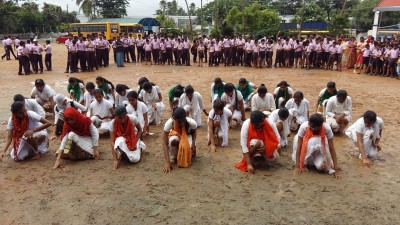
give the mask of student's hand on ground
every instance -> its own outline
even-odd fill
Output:
[[[308,172],[308,169],[306,167],[302,168],[296,167],[293,173],[295,175],[302,174],[300,173]]]
[[[5,153],[1,153],[0,156],[0,162],[2,162],[2,158],[4,157]]]
[[[332,176],[337,179],[341,179],[342,178],[340,174],[338,173],[340,172],[335,171]]]
[[[170,162],[166,163],[165,163],[163,171],[165,175],[166,174],[170,172],[172,168],[172,166]]]
[[[24,133],[24,137],[27,138],[31,138],[35,132],[32,130],[28,130]]]
[[[363,166],[366,167],[370,167],[371,163],[371,161],[367,158],[365,158],[361,161],[363,162]]]
[[[119,166],[119,161],[116,159],[114,159],[113,162],[113,171],[117,170]]]
[[[53,169],[62,168],[63,168],[62,164],[62,160],[58,158],[57,158],[54,166]]]
[[[255,172],[255,171],[252,165],[247,165],[247,172],[250,174],[254,174]]]
[[[98,150],[96,148],[93,153],[94,157],[96,160],[100,160],[101,158]]]

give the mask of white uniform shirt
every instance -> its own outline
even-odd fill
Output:
[[[331,96],[328,101],[325,112],[329,117],[332,117],[336,115],[337,114],[345,113],[346,115],[351,117],[352,111],[352,101],[350,96],[347,96],[347,98],[343,103],[339,103],[337,100],[337,96]]]
[[[267,92],[264,98],[262,98],[258,95],[260,94],[254,94],[251,100],[251,105],[252,111],[261,110],[267,110],[272,112],[272,111],[276,109],[276,107],[274,99],[272,94],[268,93]]]
[[[247,119],[243,124],[241,130],[240,141],[243,153],[248,153],[249,151],[249,149],[247,145],[248,133],[250,125],[250,119]],[[278,140],[280,143],[280,136],[275,124],[269,119],[267,117],[265,120],[269,123],[272,129],[273,129]],[[264,145],[268,144],[269,143],[264,143]]]
[[[96,116],[97,115],[101,117],[101,118],[110,117],[112,116],[110,110],[114,106],[109,101],[103,98],[101,102],[100,103],[96,100],[94,100],[90,105],[91,110],[92,108],[93,114],[92,116]]]
[[[171,118],[167,120],[164,126],[164,130],[165,132],[169,132],[173,129],[173,125],[174,121],[173,118]],[[196,130],[197,128],[197,124],[192,118],[188,117],[186,117],[186,119],[189,124],[189,132],[191,132],[191,130]],[[189,135],[188,133],[187,135]]]
[[[53,97],[56,93],[49,85],[45,84],[45,85],[42,92],[39,92],[36,87],[33,87],[32,92],[31,90],[31,95],[35,97],[36,96],[42,100],[44,101],[48,101],[50,97]]]

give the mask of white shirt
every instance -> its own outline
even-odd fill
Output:
[[[120,94],[119,95],[117,91],[115,94],[115,105],[116,107],[120,105],[123,105],[123,101],[127,101],[128,100],[127,96],[128,92],[133,91],[132,89],[127,89],[126,91],[125,89],[125,94],[126,95],[122,96]]]
[[[95,98],[94,99],[94,95],[93,97],[89,92],[85,92],[83,96],[83,98],[85,101],[85,106],[87,109],[90,108],[91,103],[93,102]]]
[[[26,110],[32,111],[36,113],[42,117],[46,116],[45,115],[45,112],[42,106],[39,105],[36,100],[32,99],[25,99],[25,106]]]
[[[54,96],[56,93],[49,85],[45,84],[45,85],[42,92],[39,92],[36,87],[33,87],[32,91],[31,92],[31,96],[36,96],[42,100],[45,101],[49,101],[49,98]]]
[[[169,131],[173,130],[173,125],[174,121],[173,118],[171,118],[167,120],[164,126],[164,131],[167,132],[171,132]],[[186,120],[189,124],[189,132],[191,132],[191,130],[196,130],[197,128],[197,124],[192,118],[188,117],[186,117]],[[188,133],[187,135],[189,135]]]
[[[147,93],[144,89],[142,89],[138,97],[143,100],[143,101],[147,106],[151,105],[153,101],[155,101],[159,100],[159,98],[158,94],[162,92],[158,86],[153,86],[152,89],[151,93]]]
[[[380,138],[380,136],[378,120],[370,127],[366,127],[365,125],[364,118],[362,117],[360,118],[346,130],[346,133],[355,131],[355,132],[363,134],[368,130],[371,129],[374,131],[374,134],[376,138]]]
[[[262,98],[258,95],[260,94],[254,94],[251,100],[251,105],[252,111],[260,110],[274,111],[276,108],[275,102],[272,94],[268,93],[267,92],[264,98]]]
[[[352,101],[350,96],[347,96],[347,98],[343,103],[339,103],[337,100],[337,96],[334,96],[330,97],[327,103],[326,109],[325,111],[326,115],[330,116],[331,117],[335,116],[337,114],[345,113],[346,115],[351,117],[352,111]]]
[[[241,130],[240,141],[243,153],[248,153],[249,151],[249,149],[247,145],[248,133],[250,125],[250,119],[247,119],[243,124]],[[280,136],[275,124],[269,119],[267,117],[265,120],[269,123],[272,129],[273,129],[278,140],[280,143]],[[269,143],[264,143],[264,145],[268,144]]]
[[[114,106],[109,101],[103,98],[101,102],[99,102],[96,100],[94,100],[90,105],[91,110],[92,109],[93,113],[94,114],[90,116],[95,116],[97,115],[101,117],[101,118],[110,117],[112,116],[110,110]]]
[[[42,125],[40,122],[40,120],[43,117],[32,111],[27,111],[28,120],[29,120],[28,126],[27,130],[31,130]],[[9,130],[13,130],[13,124],[12,117],[10,117],[8,121],[7,128]]]
[[[144,125],[144,114],[148,112],[148,109],[146,105],[142,102],[138,100],[137,101],[137,109],[136,109],[130,104],[127,105],[126,108],[128,114],[131,114],[137,117],[139,121],[139,122],[143,129]]]
[[[46,44],[45,50],[46,54],[50,54],[52,51],[52,47],[49,43],[47,46]]]
[[[287,90],[289,95],[293,95],[293,89],[291,87],[287,87]],[[276,87],[278,88],[275,88],[274,93],[275,95],[279,95],[278,94],[280,87]]]
[[[309,107],[309,101],[304,98],[300,103],[300,105],[297,105],[294,100],[294,98],[292,98],[288,100],[285,106],[285,108],[290,109],[294,108],[295,110],[296,108],[300,116],[308,117]]]
[[[297,134],[298,136],[303,138],[309,125],[309,121],[305,121],[307,122],[302,123],[299,129]],[[322,125],[323,127],[324,125],[326,137],[329,139],[332,139],[333,137],[334,136],[331,128],[330,125],[324,122]]]
[[[190,105],[195,113],[196,112],[206,109],[205,108],[204,103],[202,99],[202,96],[196,91],[193,93],[192,100],[188,100],[190,99],[186,96],[186,93],[184,93],[180,96],[179,101],[178,107],[183,107],[186,105]]]
[[[222,102],[224,102],[226,104],[230,104],[234,106],[235,106],[236,102],[236,94],[234,93],[237,93],[237,101],[238,105],[236,106],[237,108],[235,109],[239,109],[239,103],[242,99],[243,101],[243,96],[240,91],[236,90],[237,91],[233,90],[232,96],[230,97],[225,93],[222,94],[221,98]]]

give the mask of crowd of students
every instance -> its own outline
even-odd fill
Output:
[[[198,128],[202,126],[201,113],[207,116],[207,144],[211,152],[215,152],[219,147],[229,147],[229,134],[231,129],[241,129],[240,140],[243,154],[242,161],[235,165],[238,169],[252,173],[267,162],[279,159],[281,150],[289,145],[289,137],[292,132],[296,133],[292,143],[293,149],[292,160],[296,166],[294,173],[299,174],[312,167],[340,178],[338,162],[334,145],[334,135],[344,132],[358,148],[358,155],[364,165],[369,166],[378,155],[383,126],[383,121],[372,111],[368,110],[349,127],[352,117],[352,100],[346,90],[337,90],[335,82],[329,82],[326,87],[320,91],[315,108],[310,116],[310,105],[302,92],[294,89],[285,81],[281,81],[270,94],[265,84],[257,85],[241,77],[237,85],[224,82],[221,78],[215,78],[210,87],[211,110],[207,110],[201,94],[192,85],[176,85],[169,90],[168,99],[171,114],[168,120],[164,123],[162,141],[165,164],[163,170],[166,174],[176,165],[183,168],[191,166],[198,145],[197,136]],[[146,147],[145,141],[153,139],[149,126],[161,124],[165,108],[160,87],[143,77],[138,80],[138,86],[135,90],[123,84],[115,85],[103,77],[97,77],[95,83],[83,81],[74,77],[70,77],[66,88],[67,94],[57,93],[41,79],[36,79],[29,99],[17,93],[11,106],[12,115],[7,124],[7,138],[0,159],[4,157],[11,144],[12,148],[10,155],[13,160],[18,161],[36,158],[48,151],[48,142],[60,135],[60,146],[56,153],[55,168],[66,166],[64,160],[100,159],[100,153],[109,147],[100,148],[98,140],[100,135],[109,135],[113,161],[112,169],[117,170],[123,158],[134,164],[139,162]],[[49,136],[47,130],[50,126],[54,126],[53,133]],[[251,110],[250,118],[246,118],[245,110]],[[53,116],[54,122],[49,121]]]

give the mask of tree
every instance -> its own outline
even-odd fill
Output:
[[[17,31],[21,32],[26,31],[34,32],[37,27],[43,27],[43,22],[41,15],[39,11],[39,5],[33,2],[26,2],[21,5],[17,12],[18,14],[18,27]]]
[[[98,5],[100,15],[104,18],[121,18],[127,15],[126,7],[129,6],[129,2],[126,0],[97,0],[97,7]]]
[[[350,27],[349,19],[348,19],[349,17],[347,13],[338,13],[333,16],[333,17],[328,23],[328,28],[330,32],[336,36],[345,33],[345,29]]]
[[[15,31],[18,20],[17,10],[18,8],[14,1],[9,0],[9,1],[0,2],[0,19],[1,23],[0,24],[0,33],[10,33]]]
[[[94,16],[95,12],[93,5],[93,1],[91,0],[76,0],[76,4],[78,5],[80,10],[82,10],[83,14],[87,17],[91,17],[90,18]]]
[[[156,17],[157,22],[158,20],[160,24],[160,28],[175,29],[177,26],[174,20],[170,17],[164,14],[161,14]]]
[[[189,10],[188,10],[190,14],[191,15],[195,15],[196,13],[196,8],[195,3],[191,3],[189,7]]]
[[[327,17],[326,11],[323,10],[319,5],[314,2],[312,2],[304,5],[304,15],[303,22],[321,22],[326,21]],[[301,12],[301,8],[298,8],[295,15],[295,21],[299,23],[300,22]]]
[[[46,25],[52,29],[56,29],[58,24],[60,23],[61,13],[62,15],[62,10],[60,6],[44,3],[43,7],[42,8],[42,17],[43,21],[46,21]]]

